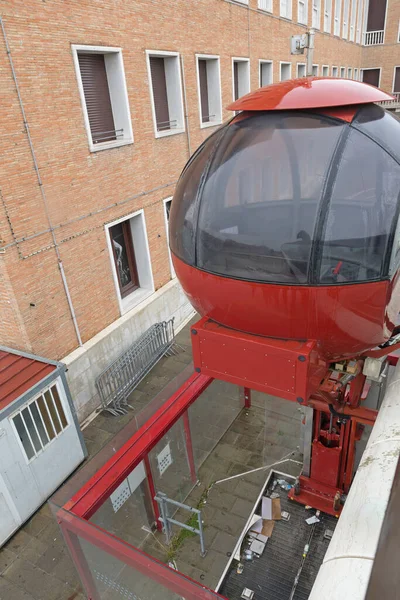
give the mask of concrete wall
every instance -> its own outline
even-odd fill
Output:
[[[171,281],[139,305],[114,322],[79,348],[63,359],[68,369],[66,375],[79,420],[81,424],[101,403],[95,385],[95,379],[115,358],[125,350],[147,329],[154,323],[175,317],[175,332],[194,312],[176,279]]]

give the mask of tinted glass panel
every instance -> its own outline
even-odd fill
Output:
[[[400,121],[397,116],[384,110],[379,105],[367,105],[360,110],[354,125],[356,127],[378,141],[400,161]]]
[[[32,402],[29,407],[37,429],[43,446],[45,446],[49,441],[48,437],[45,430],[42,420],[40,417],[39,411],[36,402]]]
[[[22,410],[22,414],[25,425],[28,431],[36,452],[39,452],[42,448],[38,435],[34,426],[30,411],[28,407]]]
[[[195,243],[194,240],[194,222],[196,199],[199,186],[202,180],[202,176],[212,153],[213,148],[219,138],[220,130],[218,130],[205,141],[195,153],[189,161],[182,173],[175,192],[171,208],[170,219],[170,246],[172,251],[180,258],[189,264],[194,264]]]
[[[322,193],[331,159],[344,125],[318,116],[306,116],[290,112],[257,114],[230,125],[217,150],[201,197],[197,241],[197,263],[199,267],[218,274],[252,280],[288,283],[306,283],[315,223]]]
[[[393,227],[400,188],[400,166],[378,145],[353,129],[346,144],[339,168],[324,228],[322,260],[320,270],[320,283],[339,283],[374,280],[381,277],[388,239]]]
[[[25,452],[29,461],[35,454],[35,453],[28,435],[24,424],[20,415],[16,415],[13,419],[13,421],[17,431],[17,433],[22,444]]]

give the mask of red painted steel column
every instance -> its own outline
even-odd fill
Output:
[[[250,408],[251,406],[251,389],[246,387],[242,387],[244,388],[240,388],[241,393],[241,397],[245,408]]]
[[[159,531],[162,531],[162,524],[159,520],[160,515],[159,511],[159,507],[157,501],[153,498],[155,498],[156,493],[153,476],[149,459],[147,454],[143,460],[144,460],[145,469],[148,483],[151,496],[156,526]]]
[[[83,552],[77,535],[68,529],[67,525],[64,521],[60,511],[57,516],[58,522],[68,548],[75,567],[78,573],[83,586],[87,595],[88,600],[101,600],[100,596],[85,556]]]
[[[186,411],[183,415],[184,428],[185,434],[185,439],[188,459],[192,481],[195,482],[197,481],[197,474],[195,465],[193,449],[191,432],[188,411]]]

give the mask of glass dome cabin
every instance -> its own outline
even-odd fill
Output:
[[[322,357],[339,359],[357,355],[386,341],[391,335],[400,306],[398,275],[400,260],[399,194],[400,190],[400,120],[374,103],[391,97],[380,90],[359,82],[337,79],[304,78],[262,88],[233,103],[229,108],[240,112],[211,135],[197,150],[184,168],[173,198],[170,220],[170,243],[175,271],[189,299],[198,312],[227,327],[253,334],[284,339],[317,339]]]

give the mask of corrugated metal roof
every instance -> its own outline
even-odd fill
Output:
[[[0,410],[11,403],[26,392],[57,368],[56,365],[52,364],[33,358],[29,358],[17,353],[0,350]]]

